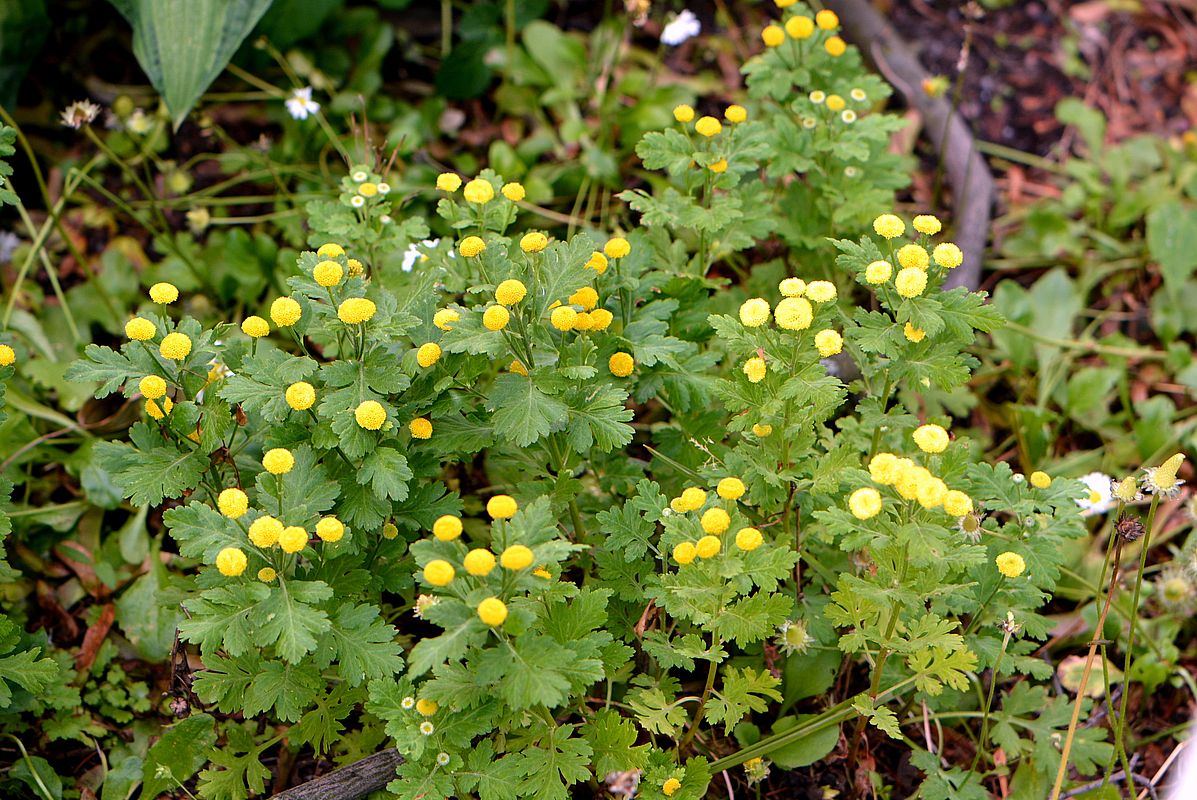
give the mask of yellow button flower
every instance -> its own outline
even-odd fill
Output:
[[[217,499],[217,506],[222,515],[231,519],[238,519],[248,511],[248,496],[239,488],[228,488],[221,491]]]
[[[754,435],[760,438],[764,438],[770,436],[773,431],[773,427],[768,424],[763,424],[757,423],[752,426],[751,430]]]
[[[455,576],[455,570],[449,562],[441,559],[437,559],[429,562],[424,568],[422,573],[424,581],[433,586],[442,587],[446,586],[451,583]]]
[[[462,185],[462,180],[456,173],[446,172],[438,175],[436,182],[436,187],[443,191],[450,192],[455,192]]]
[[[726,159],[721,159],[707,166],[709,170],[717,174],[721,174],[727,171],[728,163]]]
[[[847,46],[846,42],[839,36],[831,36],[825,41],[824,46],[825,51],[833,57],[837,57],[841,56],[846,52]]]
[[[184,334],[176,332],[172,332],[165,336],[160,346],[160,353],[165,358],[173,360],[183,360],[190,354],[192,347],[192,341]]]
[[[343,276],[343,269],[339,263],[331,260],[326,260],[318,263],[313,270],[313,277],[317,284],[323,287],[331,287],[337,285],[341,280]]]
[[[395,539],[398,535],[398,528],[392,523],[388,522],[383,525],[381,533],[383,538],[388,540]]]
[[[761,38],[766,47],[774,48],[781,45],[785,40],[785,32],[780,26],[772,24],[764,28],[761,33]]]
[[[135,317],[127,322],[125,326],[125,334],[129,339],[137,341],[146,341],[152,339],[156,333],[156,328],[153,322],[141,317]]]
[[[503,494],[499,494],[490,498],[486,505],[487,513],[494,519],[508,519],[514,516],[518,509],[518,504],[514,498],[509,495]]]
[[[270,331],[269,324],[264,318],[256,315],[252,315],[244,319],[240,327],[244,334],[252,338],[260,338],[268,335]]]
[[[905,224],[900,218],[893,214],[884,214],[877,217],[874,221],[873,226],[876,233],[881,236],[887,239],[893,239],[902,235],[905,231]]]
[[[913,226],[916,231],[922,234],[929,235],[933,235],[939,233],[942,229],[942,223],[935,215],[918,215],[913,220]]]
[[[668,796],[672,796],[682,785],[681,781],[675,777],[671,777],[662,784],[662,793]]]
[[[904,326],[903,333],[906,339],[914,343],[920,342],[925,338],[926,334],[924,330],[914,327],[911,323],[907,322]]]
[[[159,282],[150,287],[149,292],[149,296],[154,303],[163,305],[173,303],[178,299],[179,293],[178,289],[173,284],[164,282]]]
[[[743,123],[747,118],[747,111],[743,106],[734,104],[729,106],[725,109],[724,116],[727,121],[734,124]]]
[[[735,536],[735,543],[738,548],[743,551],[752,551],[760,547],[763,542],[763,535],[755,528],[747,527],[739,530]]]
[[[226,547],[219,551],[216,558],[216,566],[221,574],[228,577],[233,577],[241,575],[247,566],[247,557],[241,549],[234,547]]]
[[[590,311],[597,305],[598,299],[597,291],[591,287],[587,286],[579,289],[569,296],[568,300],[570,304],[581,306],[585,311]]]
[[[317,257],[329,259],[336,258],[345,255],[343,247],[336,243],[329,242],[320,246],[317,251]]]
[[[315,530],[317,536],[324,542],[333,543],[340,541],[343,537],[345,529],[344,524],[334,516],[327,516],[320,519],[317,523]]]
[[[842,352],[843,340],[841,334],[834,330],[830,329],[825,329],[817,333],[815,337],[815,342],[816,348],[822,358],[827,358],[833,356]]]
[[[409,432],[413,438],[424,440],[431,438],[433,430],[432,423],[427,418],[421,417],[412,420],[409,424]]]
[[[918,483],[916,499],[923,508],[932,509],[941,505],[948,490],[946,485],[940,478],[932,476]]]
[[[698,134],[709,138],[718,135],[722,130],[722,125],[719,120],[711,116],[704,116],[699,118],[695,124],[695,129]]]
[[[877,515],[882,510],[882,499],[878,491],[868,487],[858,489],[852,493],[849,499],[849,508],[854,517],[860,520],[867,520]]]
[[[609,263],[605,254],[598,251],[594,251],[584,266],[595,271],[599,274],[604,274],[608,267]]]
[[[767,371],[767,365],[764,359],[758,356],[748,359],[743,366],[743,371],[750,383],[759,383],[766,377]]]
[[[1030,482],[1035,488],[1042,489],[1046,489],[1050,487],[1053,479],[1046,473],[1042,471],[1033,471],[1030,477]]]
[[[780,327],[789,330],[803,330],[809,328],[813,320],[813,308],[810,302],[804,297],[788,297],[779,302],[774,312],[775,320]]]
[[[460,320],[460,314],[456,311],[452,309],[440,309],[434,314],[433,321],[434,325],[439,329],[445,331],[452,330],[452,323],[456,322]]]
[[[513,373],[527,377],[529,373],[525,366],[517,359],[513,359],[511,363],[508,366],[508,370]]]
[[[1013,552],[1004,552],[996,557],[995,563],[999,572],[1004,576],[1008,578],[1015,578],[1021,575],[1025,570],[1026,566],[1025,561],[1021,555]]]
[[[504,306],[498,305],[494,305],[487,308],[483,315],[483,324],[485,328],[491,331],[499,331],[505,328],[510,320],[510,314]]]
[[[589,313],[591,321],[591,330],[599,331],[603,331],[607,329],[613,320],[613,313],[605,309],[595,309]]]
[[[912,434],[914,441],[923,452],[934,454],[943,452],[948,447],[950,440],[948,433],[942,426],[935,424],[927,424],[918,427]]]
[[[629,254],[631,249],[630,244],[626,238],[620,237],[612,237],[604,246],[604,252],[607,257],[612,258],[621,258],[625,257]]]
[[[286,553],[296,553],[308,546],[308,532],[296,525],[292,525],[282,528],[282,533],[279,534],[279,547]]]
[[[463,194],[466,200],[472,203],[481,205],[486,203],[494,198],[494,190],[493,186],[490,182],[480,178],[475,178],[466,184]]]
[[[315,388],[309,383],[301,381],[290,385],[285,392],[285,398],[289,407],[295,410],[302,411],[311,408],[315,401]]]
[[[832,94],[827,96],[826,101],[826,105],[828,109],[834,112],[842,111],[846,106],[846,102],[843,97],[837,94]]]
[[[466,258],[471,258],[475,257],[486,250],[486,244],[484,240],[477,236],[468,236],[459,243],[458,250],[461,255]]]
[[[416,701],[415,710],[424,717],[435,715],[440,706],[434,701],[422,698]]]
[[[901,297],[912,298],[921,295],[927,286],[927,273],[920,268],[909,267],[899,271],[895,281],[895,287]]]
[[[678,564],[685,565],[691,563],[697,555],[695,545],[690,542],[682,542],[675,546],[672,551],[672,555],[674,559]]]
[[[707,497],[706,491],[696,487],[688,487],[682,492],[681,499],[686,511],[694,511],[699,509],[706,503]]]
[[[518,303],[527,295],[527,290],[525,286],[521,281],[514,279],[508,279],[503,281],[496,287],[495,294],[496,302],[507,307]]]
[[[785,22],[785,32],[791,37],[797,40],[804,40],[810,37],[814,33],[815,27],[815,21],[806,15],[795,15]]]
[[[821,280],[817,280],[809,283],[806,287],[805,297],[813,302],[823,303],[835,300],[837,296],[837,290],[835,285],[829,281]]]
[[[883,452],[875,455],[870,461],[868,467],[872,481],[882,485],[892,485],[898,479],[898,472],[896,467],[898,459],[893,453]]]
[[[945,512],[954,517],[962,517],[973,512],[973,503],[970,497],[961,491],[955,490],[949,490],[945,495],[943,499],[943,505]]]
[[[261,516],[250,525],[248,532],[249,539],[255,546],[263,549],[272,547],[278,542],[284,527],[280,521],[271,516]]]
[[[897,259],[902,268],[914,268],[925,270],[929,267],[930,258],[926,250],[922,247],[916,244],[906,244],[897,251]]]
[[[454,515],[441,515],[434,523],[432,529],[433,534],[438,540],[447,542],[454,540],[460,536],[463,530],[462,520],[458,517]]]
[[[627,377],[634,371],[635,363],[634,359],[630,354],[621,351],[613,354],[609,359],[608,367],[610,372],[617,377]]]
[[[371,300],[364,298],[350,298],[343,301],[338,308],[338,317],[344,324],[360,324],[368,321],[373,318],[377,310],[376,304]]]
[[[721,551],[721,542],[718,537],[711,535],[707,535],[700,538],[695,546],[695,552],[699,558],[706,559],[713,557]]]
[[[737,500],[745,494],[746,488],[742,480],[735,477],[727,477],[720,480],[717,486],[717,494],[722,498],[728,500]]]
[[[416,357],[418,365],[423,368],[427,368],[435,364],[440,358],[442,354],[442,349],[437,343],[429,342],[420,346],[417,351]]]
[[[139,382],[139,390],[143,397],[153,400],[164,396],[167,389],[167,385],[164,379],[156,375],[150,375],[142,378]]]
[[[360,260],[351,258],[347,260],[348,273],[350,277],[356,277],[362,275],[364,272],[364,266]]]
[[[723,508],[710,508],[702,515],[700,523],[705,532],[711,534],[721,534],[727,530],[730,525],[730,516]]]
[[[374,431],[379,430],[386,421],[386,412],[384,408],[378,401],[368,400],[358,405],[355,411],[355,419],[360,428]]]
[[[572,330],[577,316],[577,311],[571,306],[560,306],[552,310],[550,317],[550,321],[555,329],[565,332]]]
[[[493,570],[496,565],[496,558],[490,551],[480,548],[469,550],[463,561],[463,566],[469,574],[478,577],[483,577],[489,574]]]
[[[508,614],[507,606],[499,599],[494,597],[490,597],[481,601],[477,608],[477,613],[480,620],[485,624],[491,627],[497,627],[502,625],[507,618]]]
[[[262,462],[263,466],[269,474],[280,475],[288,473],[293,469],[295,461],[291,452],[285,448],[274,448],[269,450],[264,454]]]
[[[878,285],[886,283],[892,275],[892,267],[890,263],[886,261],[878,260],[870,263],[866,268],[865,275],[867,283],[874,285]]]
[[[270,567],[262,567],[257,573],[258,580],[264,583],[268,583],[274,581],[277,576],[277,571]]]
[[[507,547],[500,556],[500,565],[505,569],[516,571],[523,570],[532,564],[534,559],[533,552],[526,546],[517,544]]]
[[[280,327],[290,327],[300,320],[302,310],[300,304],[291,297],[279,297],[271,303],[270,316],[274,323]]]
[[[378,194],[378,185],[372,182],[363,182],[358,187],[357,192],[364,197],[372,197]]]
[[[760,327],[768,322],[771,312],[770,306],[767,300],[758,297],[746,301],[740,306],[739,315],[741,323],[747,327]]]
[[[839,19],[836,13],[828,9],[825,9],[818,12],[815,17],[815,22],[819,28],[826,31],[835,30],[839,25]]]
[[[520,247],[524,252],[533,253],[541,252],[547,247],[548,239],[546,235],[540,232],[533,231],[526,234],[520,239]]]
[[[960,248],[953,243],[947,242],[936,246],[933,251],[933,259],[937,265],[947,269],[953,269],[961,265],[963,261],[963,254]]]
[[[681,104],[674,107],[673,111],[673,115],[676,121],[683,124],[687,124],[693,120],[695,116],[695,111],[692,106],[685,104]]]
[[[503,185],[501,192],[507,199],[513,202],[520,202],[525,198],[526,194],[525,188],[519,182],[511,182]]]
[[[778,287],[781,294],[786,297],[801,297],[807,290],[807,285],[805,281],[799,278],[792,277],[781,280]]]

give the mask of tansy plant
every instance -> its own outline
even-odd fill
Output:
[[[1070,726],[1070,701],[1045,685],[1051,668],[1033,655],[1051,626],[1038,612],[1060,578],[1066,540],[1084,535],[1078,482],[982,461],[979,444],[951,429],[976,360],[967,352],[976,333],[1002,324],[981,293],[941,289],[963,257],[935,216],[888,213],[891,164],[877,155],[892,123],[865,113],[886,92],[838,37],[835,15],[783,3],[785,16],[762,34],[767,51],[746,67],[757,107],[724,106],[720,118],[679,107],[676,130],[646,135],[639,152],[670,180],[629,196],[642,226],[624,232],[564,237],[526,223],[523,187],[488,170],[470,177],[446,171],[429,187],[446,238],[407,272],[393,268],[397,250],[425,232],[423,220],[396,221],[379,173],[353,166],[332,200],[314,206],[313,250],[300,253],[283,295],[266,298],[239,321],[209,327],[176,312],[179,290],[160,283],[126,324],[120,349],[91,345],[70,376],[144,404],[127,440],[97,444],[98,460],[136,505],[170,505],[162,519],[195,574],[181,584],[187,616],[179,631],[205,663],[193,686],[201,702],[272,724],[228,727],[198,785],[201,797],[237,800],[265,790],[264,754],[277,745],[337,751],[347,728],[372,747],[389,738],[406,759],[390,789],[402,797],[567,798],[575,785],[631,775],[642,798],[701,798],[713,773],[743,765],[748,780],[824,758],[842,738],[855,750],[929,720],[966,730],[976,744],[971,764],[955,763],[907,738],[926,798],[983,798],[991,778],[1039,785],[1068,763],[1087,773],[1113,753],[1099,729]],[[741,288],[716,290],[706,275],[775,232],[805,259],[760,265]],[[864,195],[832,187],[849,166],[876,164]],[[1171,461],[1145,479],[1162,491],[1178,481]]]

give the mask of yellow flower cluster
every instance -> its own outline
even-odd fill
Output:
[[[805,14],[798,14],[788,17],[783,26],[771,24],[762,29],[761,38],[767,48],[776,48],[785,43],[787,35],[797,41],[803,41],[815,35],[816,31],[829,32],[837,30],[839,26],[839,18],[833,11],[825,9],[819,11],[813,19]],[[839,35],[830,35],[823,43],[824,51],[833,57],[840,57],[846,50],[846,43]],[[793,0],[774,0],[780,9],[793,5]]]
[[[696,542],[681,542],[672,549],[672,556],[676,562],[683,565],[693,562],[695,558],[708,559],[718,555],[724,547],[719,537],[730,529],[732,520],[729,511],[723,506],[716,505],[705,510],[698,521],[705,535]],[[681,494],[670,501],[670,509],[676,513],[685,513],[699,511],[705,507],[708,499],[708,492],[698,487],[687,487]],[[742,480],[736,477],[726,477],[717,482],[716,493],[720,499],[733,504],[744,496],[746,488]],[[763,537],[757,529],[745,527],[736,532],[735,544],[742,551],[756,550],[763,543]]]
[[[885,452],[876,454],[868,464],[871,480],[882,486],[891,486],[903,500],[916,502],[925,509],[942,508],[949,516],[963,517],[973,512],[973,500],[962,491],[948,488],[942,479],[935,476],[926,468],[917,464],[909,458],[901,458],[891,453]],[[871,488],[857,490],[850,499],[849,508],[858,519],[867,519],[880,512],[882,505],[880,493]],[[933,449],[926,452],[940,452],[947,447],[948,433],[938,426],[924,426],[918,430],[925,432],[920,438]]]

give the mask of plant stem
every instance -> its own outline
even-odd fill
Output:
[[[706,705],[712,692],[719,664],[713,657],[710,663],[703,691],[689,728],[679,742],[677,748],[680,753],[694,737],[701,722]],[[714,651],[720,643],[719,635],[712,631],[710,650]]]

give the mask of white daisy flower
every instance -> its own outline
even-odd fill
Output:
[[[809,634],[805,622],[801,620],[786,620],[778,629],[776,640],[778,648],[787,655],[804,654],[815,641]]]
[[[366,181],[369,176],[367,172],[363,170],[356,170],[351,176],[353,181],[357,183],[361,183]]]
[[[312,87],[307,87],[292,90],[291,96],[285,102],[288,113],[296,120],[304,120],[321,109],[320,104],[312,99]]]
[[[415,699],[411,696],[407,696],[402,699],[401,703],[401,707],[406,710],[409,710],[414,707],[415,703]]]
[[[380,217],[380,222],[385,225],[389,225],[393,223],[393,219],[389,214],[385,214]]]
[[[866,101],[867,96],[864,90],[859,88],[853,88],[850,92],[850,96],[854,101],[861,102]]]
[[[856,112],[851,109],[842,110],[841,117],[842,121],[847,124],[851,124],[855,122],[857,118]]]
[[[1075,501],[1080,508],[1083,516],[1090,516],[1103,514],[1113,509],[1116,503],[1112,495],[1112,477],[1100,472],[1091,472],[1078,479],[1086,486],[1088,493],[1086,497]]]
[[[355,195],[350,199],[350,204],[355,208],[361,208],[365,203],[365,199],[360,195]]]
[[[697,17],[688,8],[675,16],[663,29],[659,41],[668,46],[678,46],[701,32],[701,24]]]
[[[401,271],[410,272],[416,263],[427,258],[426,253],[420,248],[429,249],[435,248],[439,243],[440,239],[435,239],[431,240],[425,240],[420,243],[412,243],[404,253],[401,265]]]
[[[425,736],[429,736],[433,734],[435,730],[434,724],[428,721],[420,722],[419,729],[420,733]]]
[[[377,184],[377,190],[380,195],[384,195],[388,194],[392,190],[388,183],[381,182]]]
[[[440,752],[436,757],[436,763],[440,766],[445,766],[449,764],[450,758],[449,754],[445,752]]]
[[[69,104],[60,114],[60,119],[62,124],[73,129],[78,129],[85,124],[89,124],[95,120],[100,111],[100,106],[86,99]]]

